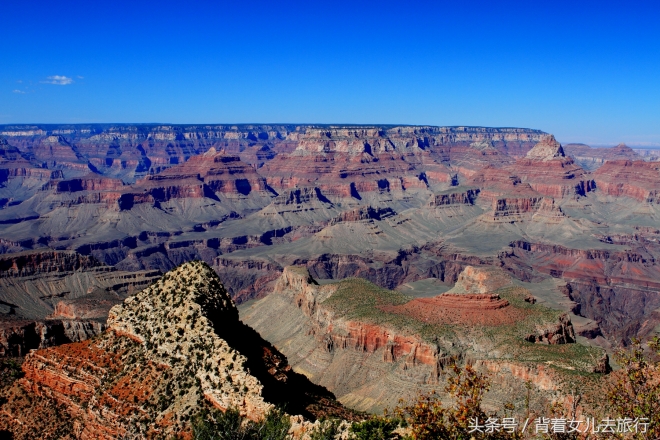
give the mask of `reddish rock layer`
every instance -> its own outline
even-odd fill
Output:
[[[51,182],[50,186],[58,193],[68,192],[91,191],[114,191],[121,190],[124,185],[122,181],[118,179],[107,178],[97,175],[90,175],[92,174],[79,178],[56,181]]]
[[[108,322],[109,330],[92,340],[33,351],[26,358],[22,367],[25,375],[7,395],[0,421],[20,439],[30,438],[28,432],[44,433],[49,428],[41,424],[41,414],[28,415],[32,409],[21,404],[19,397],[50,402],[51,406],[63,407],[66,413],[51,422],[63,430],[72,430],[79,439],[112,439],[124,437],[167,438],[190,435],[192,419],[211,404],[223,411],[235,406],[245,416],[254,420],[261,419],[274,404],[286,404],[288,412],[310,417],[331,416],[354,417],[335,401],[331,393],[292,371],[285,357],[253,330],[239,322],[236,308],[212,270],[202,263],[188,263],[169,273],[145,290],[112,309]]]
[[[565,294],[573,301],[578,303],[574,312],[596,321],[606,337],[617,342],[627,343],[631,337],[642,337],[651,333],[656,325],[660,324],[660,316],[655,312],[660,306],[660,273],[656,262],[660,251],[656,242],[649,242],[642,245],[633,241],[627,242],[631,250],[589,249],[574,249],[548,244],[517,241],[512,243],[509,251],[500,254],[500,259],[504,267],[522,279],[531,280],[538,272],[567,280]]]
[[[594,179],[599,192],[609,195],[630,197],[643,202],[656,203],[660,203],[660,164],[654,162],[632,161],[609,161],[594,172]]]
[[[445,293],[432,298],[421,298],[415,299],[403,305],[382,307],[383,311],[410,316],[421,321],[438,324],[483,325],[496,325],[511,324],[521,320],[525,315],[519,311],[511,308],[508,301],[502,299],[496,294],[453,294]]]
[[[448,192],[434,195],[427,205],[431,207],[441,207],[455,205],[473,205],[480,191],[479,189],[470,189],[460,192]]]
[[[44,251],[29,251],[3,255],[0,259],[0,277],[17,277],[54,272],[71,271],[96,267],[102,265],[97,260],[90,256],[84,256],[72,251],[62,251],[46,250]]]

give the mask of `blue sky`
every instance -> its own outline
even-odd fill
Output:
[[[230,2],[168,1],[152,2],[36,1],[5,1],[0,10],[0,123],[153,122],[186,123],[236,123],[249,122],[464,125],[531,127],[554,133],[561,142],[579,141],[595,144],[660,144],[660,2],[553,1],[484,2],[362,1],[240,1]]]

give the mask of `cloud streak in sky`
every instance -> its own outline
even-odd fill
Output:
[[[21,91],[21,90],[16,89],[12,91],[14,92],[13,93],[19,94],[23,94],[27,93],[25,91]]]
[[[65,76],[56,75],[52,76],[49,76],[45,81],[41,81],[41,82],[46,84],[63,85],[68,85],[73,83],[73,79],[69,77]]]

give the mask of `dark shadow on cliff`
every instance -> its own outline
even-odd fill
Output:
[[[331,392],[324,387],[315,384],[306,377],[293,371],[289,365],[286,357],[267,341],[262,338],[258,332],[239,321],[235,323],[218,317],[208,316],[214,324],[214,331],[231,346],[247,358],[246,367],[250,373],[258,379],[264,387],[262,394],[264,400],[283,408],[290,414],[299,414],[309,419],[314,420],[324,417],[341,417],[350,420],[357,420],[359,414],[343,407]]]

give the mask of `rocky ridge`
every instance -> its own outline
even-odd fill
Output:
[[[288,410],[311,417],[315,414],[345,412],[334,400],[330,393],[292,372],[283,355],[240,322],[234,304],[214,272],[204,263],[192,262],[173,270],[149,287],[111,310],[106,331],[98,337],[82,342],[34,351],[27,355],[23,368],[25,375],[9,392],[0,417],[19,439],[53,428],[39,425],[39,414],[29,422],[30,412],[39,410],[30,398],[38,397],[69,414],[56,421],[59,431],[75,432],[75,438],[116,438],[121,436],[160,437],[189,433],[191,419],[204,408],[212,406],[224,411],[231,407],[254,420],[260,419],[277,403],[289,402]],[[302,419],[297,418],[298,430]]]

